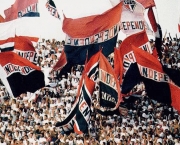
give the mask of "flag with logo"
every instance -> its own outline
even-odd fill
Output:
[[[40,16],[38,6],[38,0],[16,0],[14,4],[9,8],[4,11],[5,15],[5,20],[6,22],[9,21],[19,18],[24,17],[38,17]]]
[[[106,56],[107,56],[114,51],[114,47],[116,46],[118,32],[120,31],[119,27],[119,23],[121,15],[122,5],[122,1],[121,3],[109,10],[103,13],[102,14],[89,16],[75,19],[67,18],[65,16],[63,23],[63,30],[67,35],[65,41],[65,51],[67,59],[67,63],[69,63],[73,65],[76,64],[84,64],[86,59],[86,53],[88,49],[88,60],[96,53],[102,48],[102,53]]]
[[[0,76],[3,83],[7,89],[10,95],[17,97],[23,93],[30,92],[34,93],[37,90],[45,86],[44,77],[44,75],[40,68],[40,67],[37,66],[33,64],[28,60],[11,51],[7,52],[0,53],[0,71],[1,75]]]
[[[58,12],[55,4],[53,0],[48,0],[46,4],[46,7],[50,14],[56,18],[60,19],[60,16]]]
[[[121,31],[128,36],[132,34],[137,33],[141,31],[146,30],[147,34],[152,35],[153,35],[153,32],[148,25],[148,24],[145,19],[144,15],[145,11],[145,8],[138,2],[134,0],[130,0],[132,1],[124,1],[121,17]]]

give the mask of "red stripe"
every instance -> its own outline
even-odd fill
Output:
[[[149,8],[148,13],[148,17],[151,24],[152,28],[154,32],[157,32],[157,25],[156,21],[153,10],[152,8]]]
[[[10,38],[4,40],[0,40],[0,45],[11,42],[12,42],[16,41],[14,40],[15,38],[14,37],[10,37]]]
[[[63,31],[68,35],[71,37],[76,38],[82,38],[91,36],[100,32],[108,29],[112,27],[118,23],[119,23],[121,17],[122,5],[122,1],[121,3],[111,9],[100,15],[96,15],[80,18],[76,19],[66,18],[65,16],[63,23]]]
[[[53,70],[61,70],[67,63],[66,55],[64,51],[65,50],[63,50],[60,57],[58,61],[53,68]]]

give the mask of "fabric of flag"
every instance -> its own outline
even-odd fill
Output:
[[[123,71],[121,70],[123,65],[122,66],[122,61],[120,61],[120,56],[121,58],[120,52],[121,54],[120,49],[121,48],[114,48],[114,71],[118,79],[123,77],[120,77],[120,75],[123,75],[119,73]],[[121,85],[122,81],[122,80],[120,79],[119,81]]]
[[[19,18],[24,17],[38,17],[40,16],[38,8],[38,0],[23,0],[25,1],[20,0],[16,0],[14,4],[9,8],[4,11],[5,15],[5,20],[6,22],[9,21]]]
[[[73,64],[71,65],[78,64],[83,64],[85,63],[87,50],[88,50],[88,59],[102,48],[102,51],[105,56],[107,56],[114,51],[114,49],[115,45],[116,45],[118,32],[120,31],[119,27],[119,23],[121,15],[122,5],[122,1],[121,3],[109,10],[99,15],[94,15],[75,19],[67,18],[65,17],[63,21],[63,30],[67,35],[65,42],[65,51],[67,59],[67,62]]]
[[[148,17],[153,30],[155,33],[157,30],[157,24],[154,14],[152,7],[151,6],[148,10]]]
[[[155,5],[155,4],[154,0],[135,0],[137,1],[143,5],[145,9],[146,8],[147,9],[148,8],[156,6]]]
[[[53,70],[61,70],[67,63],[66,55],[64,51],[65,50],[63,50],[59,59],[55,65],[53,66]]]
[[[179,94],[180,94],[180,90],[179,86],[180,84],[178,81],[180,80],[179,75],[180,77],[180,73],[177,71],[173,72],[167,68],[163,68],[161,64],[155,57],[144,51],[133,46],[132,48],[138,65],[139,71],[143,79],[144,85],[145,83],[145,88],[148,96],[152,99],[159,101],[157,102],[166,103],[164,104],[172,105],[176,110],[180,111],[180,107],[179,103],[180,99]]]
[[[148,53],[152,54],[152,50],[146,33],[147,32],[144,31],[131,35],[125,39],[123,41],[120,46],[120,58],[119,62],[121,61],[122,63],[121,70],[120,74],[123,74],[119,76],[122,77],[120,80],[124,79],[123,80],[122,84],[122,88],[121,92],[124,94],[129,93],[134,86],[138,83],[140,82],[139,76],[140,75],[136,74],[137,70],[137,68],[136,64],[133,64],[136,62],[132,49],[132,45],[133,45],[143,50],[148,52]]]
[[[74,132],[74,128],[77,129],[77,133],[78,131],[78,130],[76,126],[74,125],[75,123],[76,117],[76,113],[78,109],[79,96],[80,96],[83,84],[83,80],[81,77],[79,84],[77,93],[76,98],[76,100],[75,100],[71,110],[67,116],[63,121],[60,121],[55,124],[55,126],[60,128],[61,133],[68,133],[66,134],[73,132]]]
[[[0,53],[0,76],[3,83],[7,89],[11,96],[17,97],[23,93],[30,92],[34,93],[37,90],[45,86],[44,77],[44,75],[40,68],[40,67],[37,66],[33,64],[28,60],[21,57],[15,53],[11,51],[7,52]]]
[[[86,65],[86,71],[89,78],[96,82],[97,81],[98,81],[99,87],[99,99],[100,107],[104,107],[108,110],[112,110],[110,111],[116,110],[119,106],[119,105],[122,100],[121,96],[120,91],[119,83],[115,73],[112,67],[105,56],[102,53],[102,51],[99,51],[99,52],[92,56],[91,58]]]
[[[60,19],[60,16],[58,12],[55,4],[53,0],[49,0],[46,4],[46,7],[50,13],[50,14],[56,18]]]
[[[1,23],[5,22],[5,20],[0,14],[0,23]]]
[[[24,58],[29,60],[31,62],[35,64],[37,64],[38,58],[37,52],[36,52],[32,42],[26,37],[22,36],[15,36],[15,43],[13,52],[17,53],[20,56]]]
[[[121,31],[128,36],[141,31],[146,30],[147,34],[152,35],[153,35],[153,32],[148,25],[148,24],[145,19],[144,15],[145,11],[145,9],[139,2],[135,1],[124,1],[124,3],[121,16]]]
[[[75,124],[74,127],[74,131],[79,134],[86,133],[88,133],[88,128],[90,119],[91,111],[91,104],[92,100],[91,98],[94,91],[95,83],[94,81],[87,77],[86,73],[82,79],[83,79],[83,84],[81,90],[80,96],[78,97],[79,99],[78,104],[78,108],[76,114]]]

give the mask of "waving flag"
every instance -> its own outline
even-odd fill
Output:
[[[124,34],[129,35],[140,32],[141,31],[146,30],[147,34],[153,35],[153,33],[148,24],[145,20],[144,15],[145,9],[141,4],[134,0],[130,0],[132,1],[124,1],[124,3],[121,16],[121,29]]]
[[[86,66],[86,70],[89,78],[95,81],[98,81],[99,87],[99,99],[100,107],[104,107],[108,110],[112,111],[116,110],[119,106],[119,105],[122,100],[120,92],[120,88],[119,85],[118,80],[114,71],[112,67],[106,58],[102,53],[100,50],[99,52],[92,56]]]
[[[56,18],[60,19],[60,16],[58,12],[55,4],[53,0],[49,0],[46,4],[46,7],[50,13],[50,14]]]
[[[36,52],[32,42],[26,37],[22,36],[15,36],[15,43],[13,52],[17,53],[19,55],[24,58],[28,59],[31,62],[35,64],[37,64],[38,58],[38,56]]]
[[[133,51],[138,65],[139,71],[143,79],[143,83],[144,82],[147,94],[150,98],[158,101],[159,102],[164,103],[170,105],[172,105],[176,110],[180,111],[180,107],[179,103],[180,99],[179,95],[180,91],[180,87],[179,89],[180,83],[178,82],[180,79],[180,74],[178,71],[174,71],[170,70],[167,68],[163,68],[161,64],[155,57],[144,51],[133,46]]]
[[[107,56],[114,51],[114,48],[116,44],[118,32],[120,31],[119,28],[119,23],[121,15],[122,6],[122,2],[120,4],[105,12],[103,14],[84,17],[76,19],[66,18],[65,16],[63,23],[63,30],[67,35],[65,42],[65,51],[67,59],[67,62],[72,64],[84,64],[86,59],[86,53],[88,49],[88,59],[102,48],[103,48],[102,51],[105,56]],[[108,20],[111,19],[110,21]]]
[[[121,68],[120,77],[124,77],[119,80],[122,80],[123,78],[122,86],[122,90],[120,91],[124,94],[125,94],[129,93],[134,86],[141,81],[140,78],[140,77],[137,72],[138,69],[134,63],[136,62],[135,59],[132,49],[132,45],[133,45],[143,50],[148,52],[148,53],[152,54],[152,50],[146,33],[147,32],[144,31],[131,35],[125,39],[124,40],[121,44],[120,47],[120,60],[118,61],[122,61],[123,64],[122,65],[120,68]]]
[[[3,83],[7,89],[11,96],[17,97],[23,93],[29,92],[33,92],[33,93],[37,90],[45,86],[44,77],[44,75],[40,68],[40,67],[37,66],[33,64],[28,60],[21,57],[15,53],[11,51],[10,52],[6,52],[0,53],[0,76]]]
[[[5,21],[10,21],[18,18],[25,17],[38,17],[40,16],[38,8],[38,0],[16,0],[14,4],[9,8],[4,11],[5,15]]]
[[[88,127],[90,119],[91,105],[92,100],[91,97],[94,91],[95,84],[94,80],[93,82],[90,78],[89,79],[85,73],[83,80],[83,84],[81,90],[80,97],[79,95],[78,108],[76,114],[76,116],[74,128],[75,132],[79,134],[86,133],[88,133]]]

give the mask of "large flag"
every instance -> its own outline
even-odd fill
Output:
[[[139,2],[138,2],[134,0],[130,0],[132,1],[124,1],[123,10],[122,8],[121,23],[121,29],[124,34],[129,35],[140,32],[141,31],[146,30],[147,34],[152,35],[153,35],[153,32],[148,25],[148,24],[145,20],[145,15],[144,17],[145,9]]]
[[[134,86],[141,81],[138,74],[136,74],[137,70],[137,68],[135,64],[134,63],[136,62],[135,59],[132,49],[132,45],[133,45],[143,50],[148,52],[148,53],[152,54],[152,50],[146,33],[147,32],[143,31],[141,32],[131,35],[125,39],[124,40],[121,44],[120,47],[120,60],[118,60],[122,62],[122,65],[119,70],[121,75],[120,76],[120,80],[124,79],[123,80],[122,87],[122,91],[120,91],[124,94],[129,93]]]
[[[104,108],[107,110],[113,111],[117,109],[119,107],[120,103],[122,100],[121,96],[119,83],[116,75],[112,67],[105,56],[103,55],[101,51],[99,51],[99,52],[92,56],[86,66],[86,71],[88,75],[88,77],[96,82],[98,82],[99,86],[99,100],[100,108]]]
[[[63,50],[57,63],[53,66],[53,70],[61,70],[67,63],[66,55],[64,51],[65,50]]]
[[[88,59],[102,48],[102,51],[105,56],[107,56],[114,51],[114,48],[116,44],[118,32],[120,31],[119,26],[119,22],[121,17],[122,3],[121,1],[121,3],[109,10],[103,13],[103,14],[84,17],[76,19],[66,18],[65,16],[63,23],[63,30],[67,35],[65,42],[65,51],[67,59],[67,62],[72,64],[84,64],[86,59],[86,53],[88,49]]]
[[[25,17],[38,17],[40,16],[38,8],[38,0],[16,0],[14,4],[9,8],[4,11],[5,15],[5,21],[10,21],[18,18]]]
[[[145,9],[146,8],[147,9],[148,8],[156,6],[155,5],[155,4],[154,0],[135,0],[137,1],[143,5]]]
[[[78,106],[76,114],[75,124],[74,127],[74,131],[79,134],[86,133],[88,133],[88,128],[91,115],[91,104],[92,100],[91,97],[94,91],[95,83],[94,81],[87,77],[87,75],[85,74],[82,79],[83,79],[83,84],[81,90],[81,92],[79,96]]]
[[[7,89],[10,95],[17,97],[23,93],[30,92],[34,93],[37,90],[45,86],[44,77],[44,75],[40,68],[40,67],[37,66],[33,64],[28,60],[21,57],[15,53],[11,51],[7,52],[0,53],[0,77],[3,83]]]
[[[60,19],[60,16],[58,12],[55,4],[53,0],[49,0],[46,4],[46,8],[47,8],[51,15],[59,19]]]
[[[31,62],[35,64],[37,64],[38,58],[37,52],[36,52],[32,42],[26,37],[22,36],[15,36],[15,43],[13,52],[17,53],[19,55],[24,58],[28,59]]]
[[[180,98],[179,96],[180,92],[180,87],[179,89],[180,84],[178,81],[180,80],[179,75],[180,77],[180,73],[178,71],[174,71],[170,70],[167,68],[163,68],[163,67],[159,61],[153,56],[146,52],[133,46],[132,48],[135,56],[139,71],[143,79],[143,83],[144,82],[147,94],[150,98],[158,101],[159,102],[164,103],[170,105],[172,105],[176,110],[180,111],[180,104],[179,106]]]

